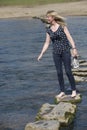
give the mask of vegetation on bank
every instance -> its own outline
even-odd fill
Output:
[[[65,2],[69,2],[80,1],[82,0],[0,0],[0,6],[4,6],[15,5],[22,5],[26,6],[24,5],[32,6],[45,4],[54,3]]]

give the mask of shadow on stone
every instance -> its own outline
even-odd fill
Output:
[[[59,130],[73,130],[74,126],[74,120],[71,124],[65,127],[64,126],[59,128],[61,129]]]

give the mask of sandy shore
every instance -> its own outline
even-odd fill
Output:
[[[43,15],[49,10],[56,10],[60,15],[67,16],[71,16],[75,15],[73,16],[80,15],[86,15],[87,17],[87,0],[85,0],[78,2],[62,3],[56,4],[51,4],[38,6],[32,7],[14,6],[8,7],[10,6],[4,7],[0,7],[0,18],[7,18],[22,17],[29,17],[38,16],[38,17]]]

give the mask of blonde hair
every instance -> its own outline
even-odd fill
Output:
[[[48,12],[47,10],[46,16],[50,16],[54,17],[54,20],[59,24],[64,27],[65,26],[66,26],[65,18],[59,15],[58,14],[57,12],[53,10],[49,10]]]

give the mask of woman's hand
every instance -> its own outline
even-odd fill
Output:
[[[37,60],[39,61],[42,57],[43,56],[42,53],[38,56]]]
[[[72,56],[75,57],[73,56],[78,56],[78,53],[76,48],[72,49]]]
[[[43,48],[40,54],[37,59],[39,61],[42,57],[44,53],[45,53],[49,46],[50,42],[50,37],[48,33],[46,33],[46,40],[44,44]]]

